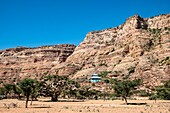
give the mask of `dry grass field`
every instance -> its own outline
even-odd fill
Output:
[[[105,101],[101,100],[87,100],[83,102],[49,102],[43,99],[42,101],[42,99],[38,101],[34,101],[32,106],[30,106],[30,101],[29,104],[28,109],[24,108],[25,104],[25,101],[21,101],[14,99],[3,99],[5,100],[0,100],[0,113],[170,113],[170,101],[160,100],[155,103],[155,101],[153,100],[128,100],[128,103],[147,103],[144,105],[124,105],[124,101],[118,100],[112,100],[114,101],[109,100]],[[15,105],[16,103],[16,107]]]

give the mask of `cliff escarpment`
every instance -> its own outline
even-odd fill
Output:
[[[68,58],[63,64],[64,65],[56,66],[52,69],[57,70],[59,75],[72,75],[73,78],[81,78],[85,76],[88,78],[94,73],[101,73],[105,71],[109,72],[109,76],[114,77],[118,77],[129,76],[132,78],[142,78],[145,86],[150,87],[160,85],[162,81],[170,79],[170,13],[165,15],[161,15],[150,18],[143,18],[138,15],[135,15],[127,19],[125,23],[121,25],[114,28],[110,28],[105,30],[90,32],[87,34],[83,42],[81,42],[79,46],[75,49],[74,53],[70,56]]]
[[[125,23],[116,27],[98,31],[89,32],[86,36],[83,42],[82,42],[76,47],[73,45],[67,45],[44,46],[36,48],[29,48],[21,47],[10,49],[0,51],[0,73],[1,81],[7,81],[16,82],[21,79],[27,77],[37,78],[43,76],[50,74],[67,75],[71,78],[77,80],[81,80],[82,83],[86,81],[90,78],[93,73],[99,73],[108,72],[108,76],[114,78],[121,78],[127,76],[133,79],[135,78],[139,78],[143,79],[143,86],[151,88],[160,85],[164,81],[170,79],[170,14],[166,14],[148,18],[143,18],[138,15],[133,16],[128,18]]]
[[[66,60],[68,56],[70,56],[73,52],[76,46],[74,45],[63,44],[63,45],[43,46],[34,48],[20,47],[8,49],[0,51],[0,75],[1,81],[6,82],[16,82],[24,78],[38,78],[42,76],[46,75],[50,72],[51,68],[55,66],[56,64],[60,64]]]

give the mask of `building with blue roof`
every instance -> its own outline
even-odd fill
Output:
[[[95,83],[96,82],[100,82],[101,81],[101,77],[98,76],[98,74],[93,74],[91,78],[90,77],[90,82]]]

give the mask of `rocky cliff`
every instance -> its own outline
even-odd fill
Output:
[[[170,79],[170,13],[165,15],[161,15],[150,18],[143,18],[138,15],[135,15],[127,19],[125,23],[117,27],[99,31],[89,32],[86,36],[83,42],[81,42],[79,46],[75,49],[74,53],[70,56],[68,58],[62,65],[53,67],[52,70],[57,70],[58,74],[63,75],[72,75],[73,78],[81,78],[85,76],[89,78],[91,74],[96,73],[100,73],[105,71],[109,72],[109,76],[114,77],[118,77],[129,76],[132,78],[142,78],[145,86],[150,87],[160,85],[162,81]]]
[[[73,52],[76,46],[74,45],[62,44],[64,45],[45,46],[33,48],[20,47],[8,49],[0,51],[0,82],[16,82],[23,78],[30,77],[34,78],[39,77],[46,75],[50,72],[51,68],[55,66],[56,64],[60,64],[66,60],[68,56],[70,56]]]
[[[161,82],[170,79],[170,14],[166,14],[148,18],[143,18],[138,15],[135,15],[127,19],[125,23],[117,27],[99,31],[89,32],[86,36],[83,42],[81,42],[75,49],[75,45],[66,45],[46,46],[35,48],[26,48],[22,47],[0,51],[0,75],[2,81],[6,80],[15,82],[21,78],[28,77],[38,77],[50,74],[68,75],[72,78],[79,80],[83,82],[89,78],[93,73],[97,73],[108,72],[110,77],[121,78],[125,76],[129,76],[133,79],[134,78],[142,78],[145,87],[153,87],[161,84]]]

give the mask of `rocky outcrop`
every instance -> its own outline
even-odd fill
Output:
[[[99,31],[91,32],[88,33],[85,38],[75,50],[73,54],[66,60],[63,65],[53,67],[54,70],[58,70],[58,74],[63,75],[71,75],[75,78],[79,78],[83,76],[90,77],[91,74],[96,73],[100,73],[104,71],[108,71],[113,76],[118,77],[129,76],[132,78],[140,78],[144,79],[144,85],[148,87],[156,86],[161,84],[161,82],[165,80],[170,79],[170,23],[170,13],[165,15],[160,15],[155,17],[149,18],[143,18],[138,15],[135,15],[127,19],[125,23],[117,27]],[[161,63],[165,61],[167,63]]]
[[[0,51],[0,77],[1,81],[6,82],[16,82],[23,78],[30,77],[34,78],[43,76],[48,74],[49,73],[50,73],[51,68],[55,66],[56,64],[60,64],[66,60],[68,56],[70,56],[73,52],[75,48],[75,45],[62,44],[64,45],[45,46],[34,48],[19,47],[15,48],[8,49]]]
[[[117,27],[99,31],[89,32],[86,36],[83,42],[81,42],[75,49],[75,45],[66,45],[46,46],[35,48],[29,48],[21,47],[13,49],[8,49],[0,52],[0,70],[1,82],[7,79],[11,81],[16,81],[21,78],[28,77],[40,77],[44,75],[50,74],[67,75],[82,82],[86,79],[87,80],[93,73],[97,73],[108,72],[110,77],[122,78],[123,77],[128,76],[133,79],[136,78],[143,78],[143,86],[150,88],[160,85],[164,81],[170,79],[170,14],[166,14],[148,18],[143,18],[138,15],[135,15],[127,19],[125,23]]]

